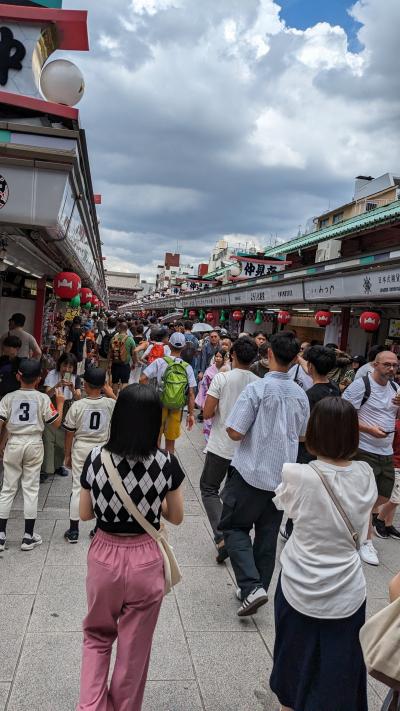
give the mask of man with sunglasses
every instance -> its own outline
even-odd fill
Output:
[[[372,522],[367,541],[362,543],[360,554],[363,561],[372,565],[379,565],[378,555],[372,541],[372,525],[379,538],[395,538],[400,540],[400,532],[393,525],[393,521],[396,505],[390,501],[395,479],[393,459],[393,442],[397,412],[400,405],[400,389],[394,381],[398,366],[397,355],[389,351],[382,351],[376,355],[372,373],[356,380],[344,391],[343,397],[351,402],[358,411],[360,434],[359,450],[356,458],[367,462],[373,468],[378,490],[378,498],[372,514]]]

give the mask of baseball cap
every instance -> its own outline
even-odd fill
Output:
[[[88,384],[93,386],[99,388],[103,387],[106,381],[106,371],[102,368],[93,367],[87,369],[84,374],[84,379]]]
[[[180,349],[184,347],[186,343],[185,335],[177,332],[171,335],[169,339],[169,343],[173,348]]]
[[[19,373],[23,379],[28,378],[26,379],[36,378],[41,376],[41,365],[40,361],[33,359],[28,359],[26,358],[21,361],[19,368]]]

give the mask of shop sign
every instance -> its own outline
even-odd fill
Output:
[[[269,276],[285,269],[285,266],[281,266],[276,264],[272,264],[258,263],[254,261],[243,261],[241,260],[236,262],[237,266],[241,267],[241,272],[238,278],[259,278]]]
[[[229,305],[230,299],[229,293],[224,293],[212,295],[206,295],[203,293],[197,300],[201,305],[206,307],[213,306],[222,306]]]
[[[8,27],[2,26],[4,27],[0,27],[0,84],[3,88],[8,83],[9,75],[9,71],[12,69],[19,72],[24,68],[22,63],[26,55],[26,49],[23,43],[15,37],[12,30]]]
[[[303,288],[301,283],[291,285],[285,284],[272,287],[267,286],[263,288],[248,289],[244,291],[230,293],[230,305],[243,304],[262,304],[275,303],[277,304],[303,302]]]
[[[335,278],[305,281],[304,284],[305,300],[309,301],[331,301],[352,298],[378,299],[380,298],[387,299],[400,295],[400,267],[396,267],[391,269],[363,272],[356,274]]]

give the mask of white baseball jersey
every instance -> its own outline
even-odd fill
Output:
[[[111,417],[115,406],[115,400],[104,396],[97,398],[84,398],[78,401],[75,401],[69,410],[63,424],[65,430],[74,433],[74,444],[79,442],[89,444],[92,448],[99,444],[103,444],[108,438]]]
[[[47,394],[42,393],[34,389],[30,390],[20,389],[20,390],[7,394],[3,397],[0,403],[0,419],[7,424],[7,429],[11,437],[15,435],[32,437],[32,439],[41,438],[45,425],[53,422],[58,418],[58,413]]]

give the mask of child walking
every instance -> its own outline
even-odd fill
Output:
[[[79,539],[79,504],[81,484],[80,480],[84,464],[91,450],[95,447],[104,445],[108,441],[110,423],[115,404],[115,398],[111,386],[105,384],[106,380],[106,371],[101,368],[89,368],[84,375],[84,389],[87,396],[73,404],[68,412],[63,426],[66,431],[65,442],[65,462],[67,467],[72,468],[72,490],[70,502],[70,526],[63,536],[71,544],[77,543]]]
[[[0,402],[0,431],[6,425],[9,437],[4,454],[4,475],[3,486],[0,496],[0,552],[4,551],[6,543],[6,527],[13,502],[21,481],[24,503],[25,531],[20,550],[29,551],[42,543],[41,536],[33,532],[37,516],[40,473],[44,455],[42,436],[45,425],[50,424],[57,429],[61,425],[64,396],[59,393],[56,398],[57,410],[47,395],[36,390],[41,378],[41,368],[39,360],[24,359],[20,364],[17,376],[21,389],[5,395]]]

